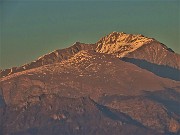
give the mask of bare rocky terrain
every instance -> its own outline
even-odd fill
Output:
[[[114,32],[104,37],[94,44],[88,44],[76,42],[72,47],[60,50],[56,50],[39,58],[31,63],[18,67],[14,67],[10,69],[1,70],[0,91],[0,134],[5,135],[107,135],[111,134],[116,135],[180,135],[180,55],[176,53],[165,45],[154,39],[139,35]]]

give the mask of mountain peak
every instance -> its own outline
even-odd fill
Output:
[[[176,62],[179,58],[180,56],[174,53],[174,51],[169,48],[156,40],[153,38],[149,38],[144,36],[140,34],[128,34],[124,32],[118,32],[114,31],[100,39],[97,43],[91,44],[82,43],[77,41],[71,46],[67,48],[63,49],[58,49],[54,51],[44,55],[40,57],[36,60],[32,62],[19,67],[14,67],[9,69],[1,70],[0,73],[0,77],[4,77],[12,74],[18,72],[31,69],[50,64],[58,63],[64,60],[66,60],[72,57],[77,53],[81,51],[88,50],[92,50],[98,53],[104,53],[113,55],[119,58],[128,57],[142,59],[152,63],[163,65],[170,65],[175,68],[180,69],[180,64]],[[174,62],[168,59],[173,58]]]
[[[108,39],[112,41],[113,43],[113,41],[116,42],[120,41],[123,42],[127,43],[130,42],[134,42],[138,40],[142,40],[140,41],[145,40],[154,40],[154,38],[145,37],[144,35],[140,34],[130,34],[123,32],[118,32],[114,31],[104,37],[100,39],[100,41],[104,40],[108,40]]]
[[[155,39],[146,37],[140,34],[129,34],[122,32],[115,32],[115,31],[102,38],[97,42],[97,52],[112,54],[116,55],[117,56],[118,54],[118,57],[122,57],[126,54],[135,50],[143,45],[148,44],[152,42],[157,41]]]

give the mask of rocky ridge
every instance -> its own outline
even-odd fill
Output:
[[[144,37],[145,36],[138,34],[140,35],[127,34],[123,32],[119,33],[120,32],[113,32],[99,40],[97,43],[97,46],[96,51],[101,53],[105,53],[114,55],[120,58],[120,57],[124,57],[127,54],[134,51],[135,50],[139,48],[144,45],[151,43],[154,41],[155,41],[155,39]]]
[[[64,60],[66,60],[71,57],[78,52],[82,50],[94,50],[96,47],[96,45],[92,44],[86,44],[78,42],[74,43],[71,47],[64,49],[59,49],[47,54],[40,57],[36,60],[32,62],[19,67],[15,67],[8,69],[7,69],[0,71],[0,76],[3,77],[10,75],[14,73],[24,71],[30,69],[35,68],[46,65],[55,63],[60,62]]]
[[[144,36],[140,34],[127,34],[123,32],[119,33],[120,32],[113,32],[108,35],[100,39],[97,43],[93,44],[88,44],[77,42],[70,47],[69,48],[56,50],[50,53],[40,57],[36,60],[32,62],[19,67],[14,67],[9,69],[1,70],[0,73],[0,77],[4,77],[11,74],[34,68],[41,66],[55,63],[60,62],[63,60],[67,60],[67,59],[72,57],[75,54],[82,50],[93,50],[99,53],[103,53],[110,54],[114,55],[120,58],[131,58],[143,60],[154,63],[154,64],[163,65],[175,68],[176,69],[180,69],[180,55],[177,54],[172,50],[163,44],[152,38],[149,38]]]

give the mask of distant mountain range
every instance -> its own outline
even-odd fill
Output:
[[[77,42],[69,48],[54,51],[39,58],[32,62],[19,67],[14,67],[10,69],[1,70],[0,91],[0,134],[25,135],[61,135],[130,135],[180,135],[180,55],[176,53],[165,45],[154,39],[139,35],[113,32],[102,38],[96,44],[88,44]]]

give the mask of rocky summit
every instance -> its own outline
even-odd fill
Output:
[[[153,38],[149,38],[139,34],[127,34],[123,32],[113,32],[108,35],[100,39],[97,43],[91,44],[87,44],[78,42],[74,43],[71,47],[54,51],[39,58],[33,62],[9,69],[0,70],[0,134],[5,135],[110,135],[180,135],[180,55],[176,53],[171,49]]]

